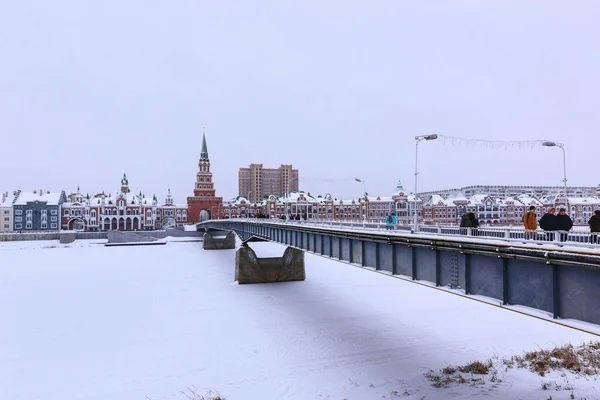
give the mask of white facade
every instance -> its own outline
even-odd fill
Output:
[[[13,197],[8,195],[8,191],[2,194],[0,201],[0,232],[13,232],[13,210],[12,203]]]
[[[91,197],[82,195],[78,187],[77,192],[68,196],[69,201],[62,204],[62,229],[69,230],[102,231],[117,230],[124,231],[155,230],[170,227],[181,226],[187,223],[187,205],[174,204],[169,190],[164,204],[159,204],[157,197],[146,197],[142,193],[136,194],[130,192],[127,178],[124,174],[121,184],[121,190],[113,193],[101,193]]]

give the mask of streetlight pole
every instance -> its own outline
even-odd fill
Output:
[[[565,200],[567,203],[567,208],[568,206],[567,184],[566,165],[566,154],[564,146],[564,144],[562,143],[548,141],[544,141],[541,146],[550,147],[557,147],[561,148],[563,155],[563,174],[564,192]]]
[[[287,180],[286,185],[287,186],[286,191],[286,195],[285,197],[286,201],[285,214],[286,212],[285,220],[288,221],[289,221],[289,213],[288,215],[289,207],[289,192],[290,183],[296,181],[297,181],[298,178],[294,178],[290,180]]]
[[[248,202],[248,206],[247,208],[248,212],[247,213],[247,217],[250,218],[250,208],[251,204],[250,195],[253,191],[254,190],[250,190],[248,193],[247,198]]]
[[[366,189],[366,181],[358,178],[355,178],[355,182],[356,181],[363,184],[363,195],[365,198],[365,207],[363,211],[363,223],[367,222],[366,221],[366,211],[367,213],[366,206],[367,208],[366,199],[367,194]]]
[[[415,178],[414,201],[413,224],[413,228],[414,232],[417,232],[418,225],[417,204],[418,182],[418,145],[420,141],[425,140],[427,141],[432,140],[436,140],[439,136],[436,134],[432,134],[426,135],[415,136],[416,143],[415,164],[415,174],[414,172]]]

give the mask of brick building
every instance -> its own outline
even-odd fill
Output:
[[[263,164],[250,164],[249,168],[240,168],[238,174],[239,196],[243,196],[249,199],[253,203],[257,203],[262,201],[267,197],[271,195],[278,197],[284,196],[285,193],[293,192],[297,192],[299,184],[299,174],[297,169],[293,169],[291,165],[282,165],[276,169],[263,168]]]
[[[218,219],[221,214],[221,208],[223,204],[223,197],[216,197],[216,193],[212,179],[212,174],[210,171],[210,162],[206,143],[205,134],[203,134],[202,148],[200,158],[198,163],[199,171],[197,172],[194,192],[194,196],[187,198],[188,210],[188,222],[194,223],[203,221],[209,219]]]
[[[163,229],[167,227],[181,226],[187,222],[187,204],[174,204],[169,189],[164,204],[160,204],[156,196],[148,197],[144,196],[141,191],[137,194],[130,192],[128,178],[124,173],[119,191],[99,194],[93,196],[83,195],[78,187],[77,192],[69,195],[62,206],[61,224],[63,229],[68,230],[103,231],[115,230],[128,231]]]

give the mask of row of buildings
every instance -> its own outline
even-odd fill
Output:
[[[205,137],[204,135],[193,192],[185,204],[175,204],[169,189],[162,203],[155,195],[149,197],[140,192],[136,194],[130,191],[128,177],[124,174],[118,191],[85,196],[78,190],[73,193],[42,191],[3,193],[0,204],[0,232],[18,231],[22,232],[68,230],[102,231],[115,230],[154,230],[197,222],[208,219],[254,217],[281,218],[286,216],[320,220],[383,222],[388,213],[395,213],[399,224],[410,224],[416,214],[419,223],[441,225],[457,225],[465,212],[473,212],[482,224],[497,225],[520,225],[524,212],[532,205],[536,206],[540,216],[551,207],[565,206],[576,224],[586,224],[594,211],[600,209],[600,187],[569,187],[567,194],[561,187],[527,186],[470,186],[465,188],[415,194],[407,192],[399,181],[395,191],[388,196],[371,196],[365,193],[362,197],[351,199],[338,199],[329,194],[316,196],[298,190],[298,172],[289,165],[282,165],[279,169],[267,170],[260,164],[251,164],[249,168],[241,168],[239,174],[241,195],[226,201],[216,195]]]
[[[121,187],[119,191],[107,193],[100,193],[93,196],[81,194],[78,187],[77,192],[66,195],[64,191],[54,192],[39,190],[28,192],[20,190],[13,192],[13,197],[4,192],[0,206],[0,232],[30,232],[68,230],[103,231],[114,230],[155,230],[182,225],[188,222],[187,217],[188,207],[184,204],[175,204],[169,190],[163,203],[159,203],[155,194],[151,198],[141,194],[130,193],[126,174],[121,181]]]
[[[253,203],[243,196],[238,196],[225,203],[222,208],[222,218],[239,218],[259,216],[270,218],[281,218],[287,215],[294,217],[298,215],[302,218],[321,220],[383,222],[388,213],[396,213],[398,224],[411,224],[416,213],[419,224],[444,225],[458,225],[464,212],[473,212],[482,224],[493,225],[521,225],[523,215],[531,205],[536,206],[539,217],[550,208],[562,206],[566,207],[575,224],[586,224],[594,211],[600,209],[600,188],[586,187],[576,188],[582,195],[578,197],[566,196],[561,188],[551,187],[535,187],[535,192],[528,187],[508,186],[502,190],[511,194],[506,196],[475,192],[468,197],[460,191],[451,193],[432,193],[415,195],[406,191],[399,181],[395,190],[390,196],[365,196],[353,199],[337,199],[328,194],[324,196],[313,196],[309,193],[301,192],[294,192],[282,197],[271,196],[259,203]]]

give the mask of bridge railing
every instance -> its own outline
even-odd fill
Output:
[[[437,225],[418,225],[416,233],[446,236],[465,236],[514,242],[528,242],[565,244],[577,246],[595,247],[598,242],[597,234],[580,230],[564,231],[544,231],[539,229],[532,231],[519,227],[511,226],[497,227],[461,228],[457,226]],[[326,227],[354,230],[367,230],[378,231],[385,230],[400,233],[414,233],[414,226],[404,225],[388,225],[384,223],[368,222],[317,221],[291,220],[287,221],[278,219],[236,219],[240,221],[246,221],[272,223],[283,225]]]

